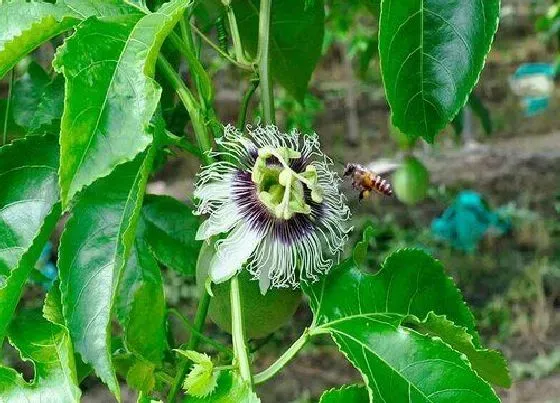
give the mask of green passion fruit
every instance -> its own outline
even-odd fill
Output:
[[[240,291],[241,305],[246,336],[251,339],[262,338],[275,331],[287,323],[294,314],[302,299],[301,289],[281,288],[270,288],[265,296],[260,293],[258,281],[252,279],[250,273],[244,269],[238,275]],[[221,329],[226,332],[231,333],[231,314],[230,291],[230,281],[220,284],[212,284],[212,291],[214,295],[211,299],[208,313],[211,320]],[[196,276],[198,287],[204,287],[204,283],[207,276],[208,264],[203,264],[209,262],[214,248],[205,242],[200,255]]]
[[[395,193],[400,201],[410,205],[414,205],[425,198],[429,184],[429,174],[424,165],[413,156],[408,156],[402,165],[398,168],[393,177],[393,185]]]

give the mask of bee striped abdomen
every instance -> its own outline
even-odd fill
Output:
[[[375,175],[372,182],[372,189],[378,192],[379,193],[389,196],[391,196],[393,192],[390,183],[378,175]]]

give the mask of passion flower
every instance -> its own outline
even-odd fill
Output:
[[[296,287],[302,278],[314,281],[329,270],[340,255],[350,229],[346,224],[350,214],[343,195],[339,191],[340,177],[330,169],[331,162],[320,150],[317,134],[302,136],[296,132],[288,134],[282,133],[274,126],[248,128],[249,136],[245,136],[232,126],[226,126],[223,137],[217,140],[220,150],[212,153],[217,161],[203,168],[196,183],[194,195],[197,200],[197,213],[209,215],[197,231],[197,239],[204,240],[226,232],[228,236],[216,242],[216,250],[210,264],[209,275],[213,283],[222,283],[238,273],[245,264],[252,277],[259,280],[259,287],[263,295],[269,287]]]

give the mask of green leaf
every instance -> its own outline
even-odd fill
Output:
[[[38,63],[32,62],[28,67],[26,72],[22,77],[15,81],[13,91],[13,108],[14,120],[17,125],[27,128],[32,118],[33,114],[39,103],[44,90],[50,80],[48,75]]]
[[[501,353],[497,351],[475,348],[472,341],[472,337],[463,327],[457,326],[443,316],[438,316],[431,311],[426,318],[421,322],[414,318],[409,326],[418,332],[426,335],[439,337],[454,349],[466,355],[475,371],[485,380],[502,387],[511,387],[511,382],[506,361]]]
[[[63,326],[65,326],[65,323],[62,310],[62,297],[60,289],[60,284],[58,279],[54,284],[45,298],[43,309],[43,315],[49,322]]]
[[[183,387],[189,395],[201,398],[205,398],[216,389],[219,372],[214,372],[214,366],[209,356],[206,354],[190,350],[175,350],[179,353],[183,355],[193,362],[193,366],[184,381]]]
[[[185,275],[194,275],[196,268],[196,263],[202,242],[195,239],[196,232],[200,223],[200,219],[192,213],[192,209],[183,203],[168,196],[161,196],[151,195],[146,197],[146,202],[142,212],[142,217],[146,227],[145,232],[146,240],[155,256],[163,265]]]
[[[453,349],[440,338],[427,336],[401,325],[407,316],[425,317],[431,310],[444,315],[465,327],[471,336],[476,335],[471,315],[451,281],[446,277],[440,264],[420,250],[404,249],[390,256],[378,274],[372,275],[362,273],[351,260],[346,261],[317,283],[312,285],[304,284],[304,290],[309,296],[314,318],[310,334],[329,333],[340,349],[360,372],[369,389],[371,401],[400,401],[437,402],[442,401],[465,402],[497,402],[498,398],[490,386],[474,372],[465,355]]]
[[[238,403],[260,403],[260,400],[255,393],[251,391],[251,389],[240,377],[236,372],[228,371],[221,371],[218,380],[218,384],[215,390],[208,396],[200,398],[189,396],[183,401],[186,403],[229,403],[233,402]]]
[[[474,318],[452,280],[445,274],[445,270],[441,263],[419,249],[401,249],[391,254],[385,261],[381,270],[375,275],[363,273],[350,260],[340,265],[340,270],[334,270],[323,285],[336,287],[336,291],[343,295],[350,295],[359,291],[368,296],[367,300],[362,301],[362,310],[369,312],[386,312],[404,315],[413,315],[419,318],[425,318],[429,312],[434,312],[439,315],[444,315],[457,325],[465,327],[473,337],[473,341],[476,347],[480,346],[479,337],[475,329]],[[339,310],[339,299],[325,298],[316,314],[317,323],[321,324],[325,319],[327,312]],[[339,276],[348,280],[339,284],[334,280]],[[355,308],[352,304],[348,309]]]
[[[354,260],[358,265],[362,264],[366,261],[370,240],[374,237],[376,233],[373,226],[369,225],[364,230],[362,234],[362,238],[355,246],[353,250],[352,255]]]
[[[100,19],[92,18],[86,20],[58,51],[52,65],[66,77],[66,92],[65,107],[61,125],[61,158],[60,181],[63,208],[67,208],[69,203],[78,192],[99,178],[107,176],[115,167],[132,159],[152,142],[152,137],[148,131],[148,125],[156,109],[161,93],[161,88],[153,79],[156,61],[161,45],[189,4],[189,0],[175,0],[163,5],[157,12],[138,19],[138,14]],[[87,105],[83,103],[84,98],[88,100]]]
[[[52,80],[38,63],[31,63],[27,71],[16,83],[14,87],[13,110],[15,123],[26,129],[31,133],[36,133],[42,130],[54,133],[59,131],[54,122],[60,120],[63,111],[64,93],[64,81],[62,76],[58,75]]]
[[[312,2],[306,2],[299,0],[278,0],[272,2],[270,36],[270,63],[273,80],[279,83],[295,98],[301,103],[303,103],[310,78],[321,55],[324,32],[324,0],[316,0]],[[254,57],[257,53],[258,41],[258,24],[259,0],[241,0],[231,3],[236,17],[244,50]]]
[[[140,220],[134,245],[123,274],[120,284],[119,297],[117,301],[117,313],[124,329],[124,342],[127,350],[136,354],[146,360],[156,364],[161,364],[166,346],[166,309],[162,275],[160,269],[147,244],[144,239],[145,229],[145,224]]]
[[[101,1],[97,0],[62,0],[61,3],[65,5],[78,15],[80,18],[85,19],[92,16],[102,17],[106,17],[131,14],[140,14],[143,12],[137,7],[136,7],[129,2],[121,0],[105,0]]]
[[[58,168],[58,144],[56,138],[48,136],[18,140],[0,149],[0,324],[0,342],[4,338],[5,332],[21,296],[27,279],[40,255],[43,248],[55,226],[60,214],[60,210],[57,172]]]
[[[9,338],[12,345],[20,352],[21,358],[33,362],[35,372],[35,376],[32,383],[26,382],[21,374],[10,368],[0,367],[0,394],[2,401],[13,402],[23,401],[32,402],[79,402],[81,394],[78,384],[72,346],[66,329],[62,326],[48,321],[36,310],[22,310],[11,324],[9,331]]]
[[[40,45],[53,37],[70,29],[80,21],[77,15],[69,8],[61,4],[51,4],[40,2],[29,2],[22,0],[4,2],[0,6],[0,49],[0,79],[21,59]]]
[[[431,143],[436,134],[448,124],[466,102],[478,79],[498,25],[499,9],[499,0],[476,1],[464,0],[453,2],[418,0],[405,1],[393,0],[384,0],[381,5],[379,36],[379,49],[381,66],[387,98],[391,107],[393,124],[412,139],[421,136]]]
[[[369,397],[367,388],[363,385],[346,385],[342,387],[337,389],[331,389],[323,393],[320,399],[320,403],[364,403],[369,402]]]
[[[129,386],[141,392],[148,393],[155,388],[155,367],[153,363],[139,360],[134,363],[128,371],[126,378],[128,386]]]
[[[121,274],[131,250],[148,175],[153,162],[154,148],[149,151],[141,154],[134,160],[118,167],[108,176],[100,179],[82,193],[72,210],[72,214],[65,226],[60,245],[58,266],[60,273],[64,315],[76,350],[80,353],[84,362],[91,365],[99,376],[119,398],[118,384],[111,363],[110,330],[111,314],[117,287]]]

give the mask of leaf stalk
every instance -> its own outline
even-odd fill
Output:
[[[231,285],[230,297],[232,321],[232,339],[234,350],[235,359],[242,379],[247,382],[248,386],[252,384],[252,378],[247,347],[246,345],[241,303],[241,297],[238,277],[234,276],[230,281]]]
[[[259,373],[254,376],[254,383],[259,384],[265,382],[273,377],[284,368],[284,367],[303,347],[307,343],[310,338],[310,333],[309,328],[306,328],[300,337],[269,367],[265,370]]]

